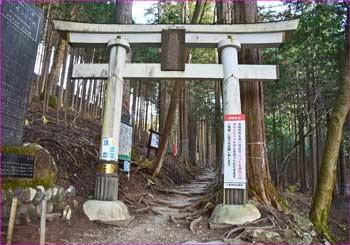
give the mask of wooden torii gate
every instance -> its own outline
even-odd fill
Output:
[[[98,169],[95,192],[95,198],[99,200],[112,201],[117,199],[118,182],[116,166],[117,162],[122,103],[123,79],[155,79],[214,80],[223,79],[223,105],[225,118],[241,118],[241,108],[239,80],[247,81],[252,80],[264,81],[278,79],[278,68],[274,65],[246,65],[238,64],[238,52],[240,48],[278,48],[283,43],[286,34],[295,30],[300,20],[293,20],[277,22],[249,24],[219,25],[137,25],[91,24],[54,20],[54,26],[67,40],[72,47],[110,47],[110,57],[109,64],[77,64],[73,66],[72,79],[108,79],[106,93]],[[224,204],[246,204],[245,144],[242,149],[243,153],[238,166],[243,173],[238,184],[230,182],[237,163],[231,156],[227,157],[226,152],[231,151],[236,156],[237,148],[230,146],[231,138],[225,136],[224,151]],[[221,64],[185,64],[181,52],[187,48],[217,48],[220,53]],[[126,56],[131,48],[146,48],[155,47],[162,48],[162,64],[138,64],[126,63]],[[164,66],[165,57],[170,57],[167,48],[169,44],[164,45],[165,39],[170,37],[174,43],[179,46],[178,51],[173,58],[177,60],[177,66],[173,69]],[[244,128],[242,134],[244,139],[245,132]]]

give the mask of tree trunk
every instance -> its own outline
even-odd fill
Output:
[[[43,114],[45,114],[47,111],[49,103],[49,98],[52,93],[54,85],[55,87],[59,78],[60,70],[63,63],[64,56],[65,50],[67,45],[65,40],[61,38],[59,38],[59,43],[55,52],[53,63],[49,77],[47,82],[45,94]]]
[[[312,208],[310,213],[310,217],[315,226],[316,230],[324,235],[332,242],[333,240],[329,233],[327,224],[328,220],[328,216],[332,200],[332,194],[335,182],[336,166],[342,134],[343,125],[350,108],[350,59],[349,50],[350,46],[349,41],[350,4],[347,4],[346,39],[346,44],[345,48],[346,56],[345,64],[343,70],[343,77],[340,82],[338,95],[331,114],[328,121],[327,130],[327,134],[324,149],[321,168],[319,178],[317,183],[316,192],[313,199]]]
[[[53,26],[50,15],[51,4],[49,5],[46,24],[45,31],[44,43],[45,47],[44,49],[42,62],[43,64],[39,80],[39,82],[36,93],[39,97],[44,91],[44,89],[48,74],[48,72],[50,60],[52,48],[52,39],[54,31],[53,30]]]
[[[312,130],[315,123],[314,115],[313,111],[314,107],[312,102],[314,101],[315,96],[312,84],[312,83],[313,82],[308,82],[308,104],[307,102],[309,118],[308,129],[308,130],[312,132],[309,137],[310,157],[310,161],[309,161],[311,168],[309,168],[311,180],[312,180],[311,187],[311,195],[313,195],[314,194],[317,181],[317,170],[316,155],[315,142],[314,131]],[[310,81],[310,73],[309,66],[306,67],[307,79]]]
[[[246,114],[247,144],[247,165],[248,191],[250,198],[255,199],[265,204],[270,204],[280,210],[280,205],[278,201],[277,192],[272,183],[269,170],[268,157],[267,151],[265,143],[264,116],[264,109],[263,86],[262,82],[256,81],[252,82],[244,81],[240,83],[242,103],[242,111]],[[234,11],[235,24],[243,24],[255,23],[257,16],[257,1],[242,2],[235,2]],[[258,64],[259,62],[260,55],[257,49],[242,49],[240,53],[240,64]]]
[[[346,181],[346,163],[344,151],[344,145],[342,141],[340,145],[339,156],[339,161],[338,159],[339,165],[338,178],[336,178],[340,181],[338,183],[339,189],[339,196],[344,197],[345,197]]]
[[[166,147],[168,142],[168,138],[171,132],[173,121],[173,119],[177,105],[177,103],[179,95],[181,88],[181,84],[180,86],[181,81],[176,81],[174,85],[171,97],[169,108],[166,119],[164,129],[161,136],[160,141],[159,148],[157,152],[156,158],[155,158],[153,163],[154,169],[153,178],[159,175],[162,165],[164,156],[166,151]]]
[[[277,189],[279,189],[279,180],[278,165],[278,161],[277,144],[277,140],[276,119],[275,111],[273,111],[273,141],[274,151],[273,155],[274,163],[275,181],[275,186],[276,184]]]
[[[281,110],[280,106],[278,106],[278,110],[280,126],[280,163],[282,163],[284,158],[284,134],[283,123]],[[286,178],[283,180],[278,179],[279,181],[280,186],[277,186],[278,190],[283,190],[287,185],[287,178]],[[279,174],[278,173],[278,178],[280,178]],[[278,171],[279,173],[279,170]]]
[[[222,117],[221,96],[221,81],[215,81],[215,126],[216,130],[215,135],[215,147],[216,145],[215,153],[216,167],[221,170],[222,164],[222,160],[223,140],[223,128]]]
[[[160,146],[157,152],[156,158],[154,160],[153,165],[155,169],[153,174],[153,178],[159,175],[161,169],[169,135],[170,135],[172,127],[172,121],[176,110],[177,100],[179,100],[179,94],[182,88],[182,81],[180,80],[181,81],[176,81],[173,88],[171,99],[165,122],[164,129],[161,134]],[[196,0],[196,3],[194,13],[192,17],[191,24],[195,24],[198,23],[199,14],[200,10],[201,2],[200,0]],[[190,53],[186,53],[186,59],[188,62],[190,54]]]
[[[162,132],[164,128],[165,122],[167,115],[168,110],[170,101],[169,96],[170,98],[168,91],[167,86],[169,82],[167,81],[160,81],[159,84],[160,89],[159,90],[159,132]]]
[[[137,81],[134,81],[133,92],[132,110],[131,115],[131,125],[135,126],[133,125],[135,125],[135,119],[136,105],[136,101],[137,93],[136,95],[137,87]]]
[[[119,24],[131,24],[132,22],[132,8],[133,2],[131,1],[116,1],[116,23]],[[130,123],[130,81],[128,80],[124,80],[123,86],[122,113],[122,121],[129,123]],[[129,52],[128,57],[126,62],[130,62],[131,58],[131,52],[130,54]]]
[[[346,167],[347,165],[349,169],[350,163],[350,113],[349,111],[347,118],[347,149],[348,155]]]
[[[64,102],[64,119],[65,125],[67,125],[68,111],[69,107],[71,107],[72,99],[73,94],[74,96],[74,91],[72,88],[74,84],[71,79],[71,75],[72,71],[74,56],[74,50],[72,53],[72,49],[68,48],[70,52],[70,59],[69,63],[67,80],[66,87]]]
[[[56,115],[56,124],[58,124],[59,118],[59,114],[63,100],[63,93],[64,89],[63,89],[65,78],[67,62],[68,53],[69,51],[68,46],[66,46],[65,49],[61,74],[61,79],[59,89],[59,94],[57,102]],[[67,82],[68,84],[68,80],[67,78]]]
[[[217,19],[216,23],[219,24],[230,24],[231,22],[231,14],[230,10],[231,10],[230,6],[230,2],[228,1],[220,1],[216,0],[215,3],[216,7]]]
[[[222,107],[220,102],[222,97],[221,88],[222,90],[222,81],[220,80],[215,82],[215,124],[216,128],[215,137],[215,146],[216,144],[215,155],[217,163],[217,169],[221,169],[222,165],[223,143],[223,134],[222,111]],[[217,24],[226,24],[231,23],[230,3],[229,2],[219,1],[215,1],[217,16]]]
[[[180,116],[180,122],[181,128],[180,126],[181,150],[181,154],[184,159],[188,159],[189,157],[189,141],[188,126],[189,122],[188,113],[188,99],[189,101],[188,87],[185,81],[183,81],[182,86],[182,94],[180,102],[181,102],[181,109],[179,114]]]
[[[189,101],[189,116],[188,114],[190,131],[189,134],[189,153],[190,161],[193,163],[191,164],[196,164],[197,142],[197,122],[194,113],[193,113],[195,109],[195,98],[194,96],[190,96]]]

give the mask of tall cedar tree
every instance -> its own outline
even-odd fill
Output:
[[[241,92],[242,110],[246,115],[247,141],[247,166],[248,188],[248,194],[250,198],[255,199],[264,204],[272,205],[276,208],[280,209],[277,192],[272,183],[269,170],[268,157],[267,150],[265,144],[264,105],[263,86],[261,81],[250,82],[244,81],[240,83]],[[244,24],[255,23],[257,18],[257,1],[240,1],[234,3],[234,22],[237,24]],[[256,49],[241,49],[239,56],[239,62],[242,64],[256,64],[260,63],[260,52]]]

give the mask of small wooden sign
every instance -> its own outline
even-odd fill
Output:
[[[4,177],[26,178],[33,178],[34,174],[34,157],[32,156],[7,153],[2,152],[1,157],[1,176]]]

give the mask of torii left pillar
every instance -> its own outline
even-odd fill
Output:
[[[109,71],[108,76],[107,86],[105,98],[101,139],[101,145],[97,167],[97,171],[95,187],[95,197],[97,200],[108,201],[114,201],[118,199],[118,184],[119,180],[117,171],[118,169],[118,156],[120,125],[122,113],[122,105],[123,83],[124,83],[122,75],[126,60],[126,56],[130,49],[129,43],[125,40],[117,37],[116,39],[113,39],[108,42],[108,46],[110,50]]]

